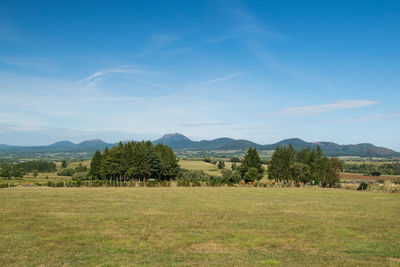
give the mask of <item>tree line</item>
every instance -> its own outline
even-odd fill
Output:
[[[166,180],[175,179],[179,172],[178,161],[172,149],[165,145],[161,144],[153,145],[151,141],[144,141],[140,142],[130,142],[123,144],[120,141],[119,145],[115,146],[110,149],[106,147],[102,154],[98,149],[93,156],[90,167],[89,175],[93,179],[116,181],[128,181],[133,179],[143,181],[150,179]]]
[[[365,175],[369,175],[378,176],[382,174],[387,175],[399,175],[400,173],[400,162],[394,162],[392,163],[385,163],[377,165],[378,164],[368,164],[364,163],[360,164],[345,164],[344,167],[344,171],[346,172],[357,173],[361,173]]]
[[[0,164],[0,177],[6,177],[8,178],[13,177],[17,177],[19,178],[29,172],[53,172],[57,170],[55,162],[51,162],[35,160],[36,161],[29,161],[17,163],[4,163]]]
[[[300,151],[297,151],[290,145],[286,147],[278,147],[273,154],[268,167],[268,175],[269,179],[274,179],[279,181],[283,181],[307,184],[308,183],[315,184],[319,184],[324,187],[333,187],[340,181],[339,174],[342,169],[342,162],[337,158],[331,158],[324,156],[322,151],[318,145],[317,150],[304,149]]]

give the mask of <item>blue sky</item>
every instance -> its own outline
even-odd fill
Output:
[[[0,143],[23,145],[40,145],[66,139],[76,142],[93,138],[100,138],[106,141],[154,139],[165,133],[180,132],[195,140],[222,137],[242,138],[266,144],[275,142],[285,138],[298,137],[308,141],[331,141],[343,144],[368,142],[400,151],[399,133],[400,129],[400,1],[394,1],[10,1],[2,0],[0,4]]]

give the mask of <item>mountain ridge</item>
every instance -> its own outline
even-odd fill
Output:
[[[235,150],[246,150],[250,147],[254,147],[260,150],[275,150],[277,146],[287,146],[290,144],[296,149],[302,149],[307,148],[314,149],[319,145],[326,156],[349,156],[372,157],[400,157],[400,153],[388,148],[378,147],[369,143],[362,143],[358,144],[342,145],[332,142],[323,141],[313,142],[307,142],[299,138],[295,138],[285,139],[273,144],[262,145],[245,139],[235,139],[227,137],[223,137],[211,140],[194,141],[179,133],[164,134],[161,138],[151,141],[155,144],[162,143],[178,151],[197,151],[218,150],[222,151]],[[37,153],[54,152],[95,152],[97,149],[102,150],[106,147],[112,147],[119,143],[108,143],[98,139],[91,139],[76,144],[67,140],[61,141],[45,146],[13,146],[4,144],[0,144],[0,150],[3,154],[10,153],[39,152]]]

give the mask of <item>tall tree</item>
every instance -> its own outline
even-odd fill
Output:
[[[67,168],[67,164],[66,160],[62,160],[61,167],[63,168]]]
[[[98,150],[97,149],[94,155],[93,154],[92,160],[90,166],[90,174],[92,177],[92,179],[100,179],[101,177],[101,176],[102,156],[100,151]]]
[[[240,172],[243,178],[246,174],[250,169],[250,168],[254,168],[257,170],[258,174],[262,176],[264,172],[264,167],[263,169],[262,164],[258,153],[256,149],[257,148],[254,148],[250,147],[247,152],[244,158],[240,167]]]

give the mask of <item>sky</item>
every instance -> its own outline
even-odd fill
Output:
[[[179,132],[194,140],[228,137],[251,140],[263,144],[269,144],[288,138],[298,137],[306,141],[332,141],[340,144],[371,143],[400,151],[399,133],[400,129],[400,1],[201,1],[35,1],[1,0],[0,5],[0,144],[23,145],[45,145],[62,140],[77,142],[97,138],[107,141],[155,139],[166,133]]]

